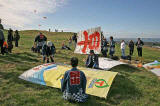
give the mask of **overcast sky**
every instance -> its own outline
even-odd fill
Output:
[[[0,18],[2,19],[2,23],[6,29],[10,28],[23,30],[28,29],[35,29],[48,30],[50,27],[52,31],[56,28],[57,29],[62,29],[66,31],[77,32],[81,30],[87,29],[95,27],[101,26],[102,30],[106,36],[123,37],[156,37],[160,38],[160,8],[159,3],[160,5],[160,0],[0,0]]]

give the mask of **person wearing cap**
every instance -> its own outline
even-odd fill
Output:
[[[71,58],[71,63],[72,69],[65,72],[63,79],[61,81],[61,90],[63,93],[63,97],[64,99],[69,101],[72,102],[85,102],[87,100],[88,96],[85,92],[86,92],[86,86],[87,82],[86,77],[84,73],[85,72],[83,72],[78,69],[77,70],[78,62],[78,58],[74,57]]]
[[[138,41],[136,43],[138,54],[139,57],[142,57],[142,48],[144,44],[142,40],[139,38],[138,37]]]
[[[115,41],[114,41],[112,36],[110,36],[110,50],[109,54],[111,57],[112,58],[115,52]]]
[[[98,54],[97,56],[94,52],[94,50],[90,50],[90,53],[87,58],[86,63],[86,67],[91,68],[99,68],[99,67]]]
[[[42,47],[47,40],[47,37],[40,32],[39,35],[37,35],[35,39],[34,44],[35,45],[37,46],[38,53],[40,53],[40,49],[42,49]]]
[[[56,50],[54,44],[50,41],[48,41],[47,44],[45,42],[42,48],[43,62],[44,64],[47,57],[47,63],[49,63],[49,56],[51,60],[51,62],[54,62],[54,55]]]
[[[4,34],[3,31],[3,25],[1,23],[1,18],[0,21],[0,42],[1,54],[4,55],[3,44],[5,40]]]

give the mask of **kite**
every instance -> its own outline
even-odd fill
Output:
[[[70,70],[71,68],[70,66],[66,65],[58,65],[53,63],[50,63],[46,64],[40,65],[29,70],[20,75],[19,78],[23,79],[24,80],[39,84],[43,85],[57,88],[61,88],[61,81],[63,78],[65,71]],[[81,70],[85,73],[87,79],[86,92],[88,94],[104,98],[106,98],[110,88],[114,79],[117,74],[117,72],[105,71],[93,69],[84,68],[80,67],[77,68]]]
[[[99,67],[103,69],[108,70],[114,67],[122,64],[127,64],[119,61],[117,61],[113,60],[109,58],[107,58],[99,57]]]
[[[81,31],[77,33],[78,37],[77,35],[77,43],[76,48],[74,52],[76,53],[85,54],[89,54],[90,50],[94,50],[95,54],[100,54],[101,50],[101,28],[99,27],[95,28],[92,28],[87,30]]]
[[[142,66],[153,73],[158,76],[160,76],[160,62],[156,61],[150,63],[148,63]]]
[[[36,11],[38,10],[34,10],[34,13],[38,12]]]
[[[43,17],[43,19],[47,19],[47,17]]]

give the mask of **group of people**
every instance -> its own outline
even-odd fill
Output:
[[[137,47],[138,56],[141,57],[142,57],[142,48],[144,44],[142,40],[141,40],[139,37],[137,41],[135,45],[133,41],[134,40],[130,40],[129,45],[128,43],[129,51],[129,55],[132,56],[134,51],[134,45],[138,46]],[[125,54],[126,44],[124,40],[121,41],[121,46],[122,58],[125,58],[127,56]]]
[[[105,57],[107,57],[108,50],[109,48],[109,56],[112,58],[115,52],[115,43],[116,45],[115,41],[114,41],[112,36],[110,37],[110,41],[109,43],[105,37],[102,37],[101,48],[102,55]],[[141,57],[142,57],[142,48],[144,44],[142,40],[139,38],[138,39],[136,43],[133,42],[133,40],[130,40],[129,44],[128,42],[129,52],[129,56],[132,56],[134,52],[134,47],[136,44],[137,48],[138,56]],[[121,57],[125,59],[126,57],[125,53],[126,45],[127,45],[124,40],[122,40],[120,45],[121,51]]]
[[[51,41],[47,41],[47,37],[42,33],[41,32],[35,37],[34,46],[31,48],[33,52],[37,52],[39,54],[37,55],[42,54],[43,58],[43,62],[44,64],[47,60],[47,63],[49,63],[49,57],[52,63],[53,61],[54,63],[54,55],[56,51],[56,49],[54,45]]]
[[[8,31],[7,41],[6,42],[5,37],[3,31],[4,29],[2,24],[1,23],[1,19],[0,21],[0,42],[1,54],[4,55],[4,54],[10,52],[8,53],[12,53],[13,45],[13,41],[15,41],[15,47],[18,47],[18,41],[20,40],[20,36],[18,31],[17,29],[13,35],[13,30],[10,28]]]
[[[61,85],[61,90],[63,93],[63,98],[66,100],[73,102],[85,102],[87,100],[88,96],[85,92],[86,92],[86,85],[87,81],[84,73],[78,69],[77,70],[78,63],[78,59],[76,57],[72,57],[74,58],[71,58],[71,62],[72,68],[71,70],[65,72],[64,77],[62,80]],[[110,48],[109,54],[112,58],[115,52],[115,40],[114,42],[112,35],[110,38],[110,43],[107,42],[106,38],[103,39],[102,44],[102,54],[105,56],[107,56],[108,48]],[[90,53],[87,58],[85,64],[87,68],[91,68],[100,69],[99,66],[98,55],[94,53],[94,50],[90,50]],[[144,45],[143,41],[138,38],[138,41],[136,43],[138,54],[138,56],[142,57],[142,46]],[[134,42],[131,40],[128,45],[129,46],[130,56],[132,56],[134,51]],[[122,56],[125,56],[125,48],[126,44],[125,44],[124,40],[122,40],[121,45]]]

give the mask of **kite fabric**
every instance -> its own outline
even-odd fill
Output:
[[[48,63],[49,64],[44,64],[33,68],[25,72],[18,77],[24,80],[39,84],[43,85],[57,88],[61,88],[61,81],[63,78],[65,71],[69,70],[73,67],[71,67],[67,65],[59,65]],[[85,73],[87,79],[86,92],[88,94],[104,98],[106,98],[109,90],[114,79],[117,74],[117,72],[104,71],[100,70],[84,68],[80,67],[77,68],[79,69]]]
[[[90,50],[94,50],[95,54],[100,54],[101,50],[101,27],[96,27],[98,28],[92,28],[87,30],[81,31],[77,33],[77,43],[74,53],[85,54],[89,54]]]
[[[160,77],[160,62],[156,61],[150,63],[148,63],[142,66],[145,68],[155,74],[155,75]]]
[[[99,57],[99,67],[105,70],[108,70],[118,65],[125,64],[127,63],[125,63],[113,60],[109,58],[107,58]]]

